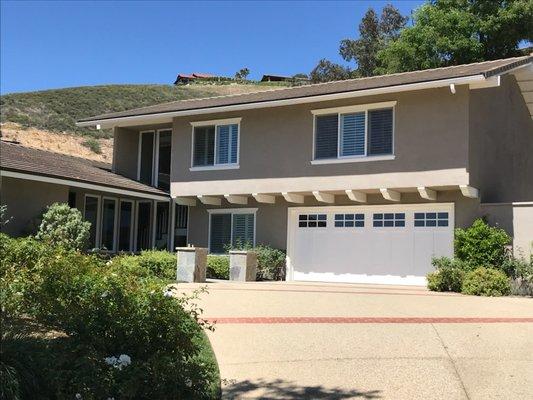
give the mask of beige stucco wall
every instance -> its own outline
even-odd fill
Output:
[[[533,123],[519,88],[513,75],[506,75],[502,77],[500,87],[471,91],[469,107],[470,111],[469,134],[469,168],[472,185],[480,189],[481,201],[485,203],[533,201]]]
[[[523,256],[527,259],[533,255],[533,204],[531,205],[517,205],[513,206],[513,218],[514,240],[513,244],[516,257],[517,256]]]
[[[368,176],[380,174],[458,169],[466,172],[468,152],[468,113],[469,91],[465,86],[459,86],[455,95],[451,94],[448,88],[426,90],[343,100],[245,111],[176,118],[173,124],[172,191],[174,195],[181,195],[182,182],[205,182],[206,189],[214,180],[243,182],[247,179],[257,180],[272,178],[322,177],[335,176]],[[383,102],[397,101],[395,115],[394,150],[396,158],[392,160],[322,165],[311,165],[313,144],[313,116],[310,111],[314,109]],[[240,148],[240,168],[231,170],[201,171],[190,171],[191,159],[192,129],[189,122],[234,117],[241,117]]]
[[[118,127],[114,129],[113,169],[113,171],[117,173],[133,179],[137,179],[137,165],[139,141],[138,131],[124,128]]]
[[[0,201],[2,205],[7,205],[7,214],[11,219],[8,224],[3,227],[2,231],[12,236],[20,236],[35,233],[34,231],[37,227],[35,221],[39,218],[46,207],[55,202],[68,202],[68,187],[59,185],[41,182],[24,180],[15,178],[1,177]]]

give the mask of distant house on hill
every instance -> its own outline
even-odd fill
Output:
[[[291,81],[293,78],[289,76],[273,75],[263,75],[261,81],[262,82],[274,82],[287,81]]]
[[[215,78],[216,76],[211,74],[203,73],[193,73],[191,74],[178,74],[174,84],[187,84],[198,80]]]

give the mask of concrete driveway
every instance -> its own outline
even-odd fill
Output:
[[[218,282],[208,284],[209,294],[203,294],[199,304],[204,310],[204,317],[216,322],[215,331],[209,335],[219,363],[223,382],[224,398],[397,399],[533,399],[533,298],[486,298],[428,292],[424,287],[299,283],[240,283]],[[200,285],[179,283],[178,292],[189,292]]]

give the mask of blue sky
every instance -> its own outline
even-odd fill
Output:
[[[271,1],[145,2],[141,1],[95,2],[1,1],[1,35],[0,88],[2,93],[39,90],[64,87],[119,83],[172,83],[178,72],[207,72],[230,76],[244,66],[251,70],[250,78],[257,79],[264,73],[283,74],[308,73],[322,57],[341,62],[337,47],[341,39],[356,36],[358,23],[369,6],[380,11],[387,1],[295,1],[291,2]],[[409,14],[424,1],[391,1],[404,14]]]

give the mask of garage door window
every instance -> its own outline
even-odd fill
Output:
[[[414,227],[447,227],[449,224],[449,216],[448,212],[431,212],[427,213],[414,213]]]
[[[306,228],[327,227],[327,214],[299,214],[299,228]]]
[[[373,227],[405,227],[405,213],[374,213],[373,216]]]
[[[335,227],[364,227],[364,214],[335,214]]]

